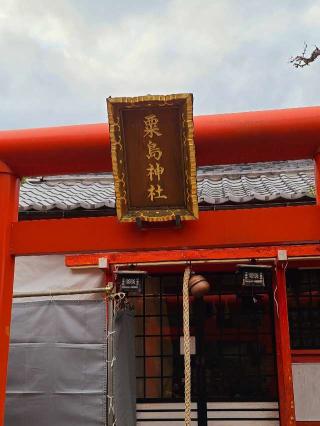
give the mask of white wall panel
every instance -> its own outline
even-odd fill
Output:
[[[296,416],[296,420],[301,421],[320,421],[320,364],[312,363],[297,363],[293,365],[293,375],[294,393]]]

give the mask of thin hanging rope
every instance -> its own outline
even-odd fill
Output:
[[[189,313],[189,290],[188,286],[190,277],[191,270],[188,266],[185,270],[183,278],[183,322],[184,344],[184,364],[185,386],[185,426],[191,426],[191,374],[190,351],[190,336]]]

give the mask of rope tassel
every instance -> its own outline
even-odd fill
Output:
[[[189,289],[188,287],[191,271],[189,267],[187,267],[184,272],[183,281],[183,322],[184,344],[184,364],[185,386],[185,426],[191,426],[191,373],[190,350],[190,336],[189,313]]]

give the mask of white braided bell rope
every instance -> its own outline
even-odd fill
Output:
[[[189,287],[188,287],[191,271],[189,267],[187,267],[184,272],[183,281],[183,323],[184,345],[184,364],[185,386],[185,425],[190,426],[191,424],[191,374],[190,351],[190,336],[189,313]]]

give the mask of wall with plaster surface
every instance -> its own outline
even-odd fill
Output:
[[[314,363],[297,363],[292,365],[293,373],[294,394],[296,415],[296,421],[320,421],[320,364]]]

